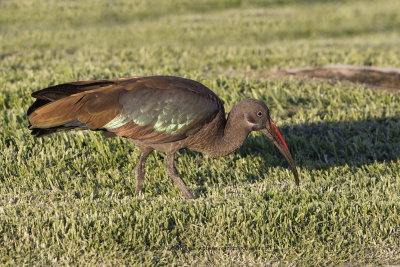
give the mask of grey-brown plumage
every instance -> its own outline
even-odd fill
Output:
[[[187,79],[168,76],[150,76],[108,80],[74,82],[50,87],[36,92],[31,95],[37,99],[28,110],[29,128],[35,136],[39,137],[63,130],[74,129],[102,131],[107,137],[118,136],[128,138],[143,151],[135,168],[136,186],[136,195],[141,193],[145,169],[145,161],[148,155],[154,150],[167,153],[166,165],[167,173],[174,181],[186,198],[190,199],[194,198],[179,176],[175,168],[174,159],[175,152],[182,148],[186,148],[213,156],[221,156],[229,154],[240,147],[250,132],[255,130],[260,131],[274,143],[287,159],[294,174],[296,184],[299,184],[298,175],[294,162],[285,142],[278,129],[270,118],[269,111],[263,102],[253,99],[245,99],[234,106],[226,119],[223,103],[212,91],[200,83]]]

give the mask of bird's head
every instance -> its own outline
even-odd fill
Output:
[[[269,108],[262,102],[258,100],[254,99],[246,99],[248,100],[241,101],[238,108],[243,112],[244,116],[245,123],[249,131],[259,131],[269,139],[271,140],[284,156],[288,162],[292,171],[294,175],[296,185],[299,185],[299,181],[298,174],[294,161],[290,152],[280,132],[270,116]]]

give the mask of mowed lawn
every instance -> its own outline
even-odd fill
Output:
[[[396,0],[323,1],[313,0],[266,0],[139,1],[117,0],[62,1],[0,0],[0,265],[165,265],[337,265],[400,264],[400,93],[371,89],[364,85],[303,78],[270,76],[271,71],[338,64],[400,67],[400,2]],[[30,95],[33,91],[67,81],[126,77],[139,75],[176,75],[200,81],[221,96],[227,111],[240,100],[251,97],[265,101],[294,156],[300,175],[300,187],[296,187],[285,160],[273,144],[258,134],[251,134],[242,148],[233,154],[222,158],[215,158],[184,150],[176,158],[178,169],[185,182],[198,199],[186,202],[164,170],[165,154],[153,152],[147,162],[143,196],[135,197],[134,168],[140,151],[124,139],[106,139],[97,132],[64,132],[40,139],[33,138],[27,128],[26,110],[33,101]]]

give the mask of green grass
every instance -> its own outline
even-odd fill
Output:
[[[398,0],[352,1],[285,0],[251,1],[210,0],[198,1],[100,1],[6,1],[0,3],[0,264],[11,265],[87,265],[141,264],[146,265],[335,265],[400,264],[400,94],[371,90],[362,85],[328,82],[302,78],[267,76],[269,70],[321,66],[329,64],[347,64],[400,67],[400,4]],[[32,101],[31,92],[59,83],[76,80],[102,79],[152,74],[181,76],[201,81],[223,98],[227,111],[239,100],[250,97],[265,101],[294,155],[300,175],[301,186],[297,189],[284,159],[271,143],[258,134],[252,134],[238,152],[223,158],[212,158],[186,150],[176,157],[178,168],[186,183],[199,199],[186,202],[164,170],[165,156],[161,153],[152,153],[147,162],[143,196],[135,197],[134,167],[140,151],[123,139],[106,139],[94,132],[68,132],[37,140],[29,134],[25,112]]]

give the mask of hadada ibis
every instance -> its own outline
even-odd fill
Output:
[[[150,76],[105,80],[83,81],[67,83],[54,86],[35,92],[31,96],[37,99],[30,107],[27,112],[31,134],[37,137],[45,136],[62,130],[73,129],[103,131],[107,137],[118,136],[127,138],[141,150],[140,158],[135,168],[136,190],[137,195],[141,193],[145,171],[145,160],[154,149],[166,153],[166,170],[182,193],[188,199],[195,198],[181,179],[175,167],[174,156],[177,151],[184,148],[204,153],[213,156],[223,156],[233,152],[241,146],[251,131],[259,131],[273,142],[287,160],[294,175],[296,185],[300,184],[294,161],[281,134],[271,118],[268,107],[261,101],[254,99],[246,99],[236,104],[226,118],[223,103],[215,93],[199,82],[183,78],[168,76]]]

